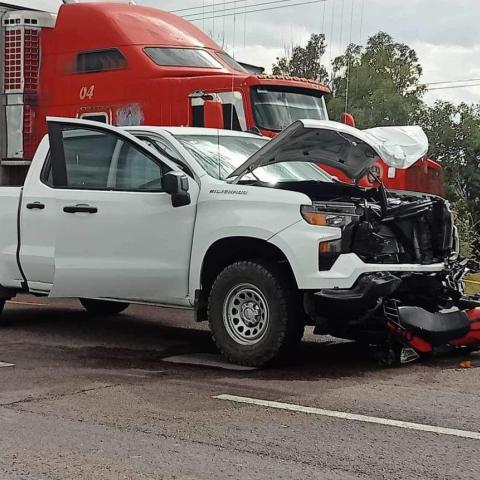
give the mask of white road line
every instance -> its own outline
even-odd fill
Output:
[[[331,410],[317,408],[285,403],[238,396],[225,394],[212,397],[217,399],[277,409],[305,413],[348,420],[377,424],[388,426],[452,436],[470,439],[480,440],[480,432],[475,432],[463,430],[409,422],[382,418]]]

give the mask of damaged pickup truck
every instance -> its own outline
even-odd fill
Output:
[[[457,236],[447,201],[427,194],[388,191],[381,185],[367,189],[356,185],[364,175],[374,175],[370,168],[379,157],[394,168],[405,168],[426,154],[428,145],[424,133],[416,127],[390,127],[362,131],[336,122],[304,120],[295,122],[272,140],[240,132],[187,128],[133,127],[119,128],[83,120],[49,118],[49,134],[39,146],[23,188],[0,187],[2,226],[0,237],[0,295],[5,300],[22,291],[53,297],[77,297],[91,313],[111,315],[125,310],[131,302],[194,309],[197,321],[208,320],[217,347],[231,362],[260,367],[291,351],[300,342],[306,325],[313,325],[315,333],[365,341],[384,350],[386,358],[405,361],[444,345],[480,347],[480,309],[462,294],[462,278],[469,262],[458,259]],[[329,165],[347,174],[354,184],[339,183],[316,165]]]

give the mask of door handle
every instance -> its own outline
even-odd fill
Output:
[[[98,209],[89,205],[85,204],[77,204],[79,205],[69,206],[65,206],[63,209],[64,212],[69,213],[97,213]]]
[[[28,203],[26,204],[26,208],[29,209],[37,209],[41,210],[45,208],[45,206],[44,204],[37,201],[38,202]]]

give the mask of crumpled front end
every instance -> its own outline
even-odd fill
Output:
[[[461,306],[463,297],[463,276],[471,266],[470,262],[459,260],[457,249],[458,240],[448,202],[438,197],[413,193],[387,192],[381,189],[365,189],[333,185],[328,193],[326,188],[310,190],[305,184],[302,191],[309,194],[313,204],[302,208],[302,213],[307,222],[319,226],[336,226],[342,233],[334,239],[319,242],[317,274],[317,287],[304,288],[305,309],[316,328],[316,333],[324,333],[346,338],[371,337],[373,332],[387,332],[385,317],[385,307],[394,301],[395,305],[419,308],[429,312],[436,312],[449,308]]]
[[[464,296],[463,277],[471,268],[478,269],[478,265],[470,260],[456,260],[447,261],[442,272],[432,273],[379,272],[362,275],[352,289],[323,289],[316,292],[306,292],[304,303],[306,313],[314,320],[315,334],[328,334],[343,338],[360,340],[378,349],[377,354],[382,364],[408,363],[423,355],[447,348],[467,347],[471,349],[480,349],[480,299]]]

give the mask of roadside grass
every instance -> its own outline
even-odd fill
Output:
[[[470,273],[465,276],[465,293],[471,295],[480,294],[480,273]]]

